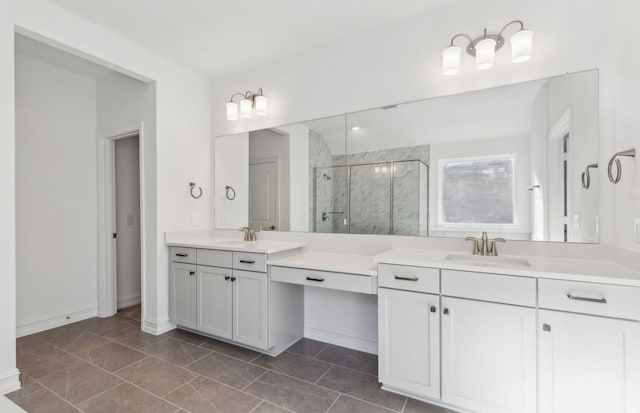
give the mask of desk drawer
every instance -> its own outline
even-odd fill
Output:
[[[379,287],[384,287],[403,290],[430,293],[435,294],[439,294],[440,290],[440,283],[439,279],[440,271],[439,269],[419,267],[396,265],[380,264],[378,267],[378,283]]]
[[[304,285],[325,288],[369,294],[375,294],[376,290],[374,287],[375,277],[354,274],[330,272],[293,268],[286,267],[270,266],[271,280],[280,282]]]
[[[266,258],[266,254],[260,253],[255,253],[233,252],[233,268],[243,270],[259,272],[267,272]]]
[[[178,262],[185,263],[196,264],[196,248],[175,247],[171,247],[170,252],[170,258],[172,262]]]
[[[442,270],[442,295],[502,303],[533,307],[536,307],[536,279],[534,278],[492,274],[472,272],[448,270]]]
[[[539,293],[539,307],[549,309],[627,319],[640,320],[640,288],[605,284],[569,281],[546,279],[538,279]]]
[[[197,261],[198,265],[212,266],[228,268],[232,268],[232,252],[228,251],[218,250],[202,249],[198,249],[197,256]]]

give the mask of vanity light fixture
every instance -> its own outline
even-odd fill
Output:
[[[474,39],[464,33],[453,36],[449,46],[443,50],[442,54],[443,60],[443,75],[450,76],[458,74],[460,69],[460,59],[462,49],[458,46],[454,45],[454,41],[460,37],[466,38],[468,42],[465,51],[476,59],[476,69],[481,70],[490,69],[494,64],[495,52],[499,50],[505,43],[503,35],[504,31],[510,26],[514,24],[520,25],[520,30],[510,38],[512,59],[512,63],[521,63],[530,60],[532,53],[533,31],[524,28],[524,23],[519,20],[515,20],[508,23],[496,34],[488,34],[486,29],[481,37]]]
[[[260,87],[256,93],[249,91],[242,93],[236,93],[232,95],[229,101],[226,105],[227,119],[230,120],[238,120],[238,116],[245,118],[251,118],[255,109],[255,114],[259,116],[266,116],[268,112],[268,101],[267,97],[263,95],[263,91]],[[237,97],[241,97],[239,104],[233,101]]]

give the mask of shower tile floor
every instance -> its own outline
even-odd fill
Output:
[[[17,339],[18,368],[21,372],[22,389],[6,396],[29,413],[98,412],[157,412],[228,413],[243,412],[266,413],[290,412],[371,413],[395,412],[410,413],[445,413],[451,411],[381,390],[377,380],[377,356],[308,339],[302,339],[276,358],[206,337],[176,329],[159,337],[140,331],[140,305],[119,311],[117,315],[109,318],[94,318]]]

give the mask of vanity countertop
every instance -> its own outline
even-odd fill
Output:
[[[395,248],[373,257],[374,262],[382,264],[390,264],[431,267],[435,268],[532,277],[612,284],[640,287],[640,273],[609,261],[587,260],[560,258],[517,256],[485,257],[453,251]],[[521,260],[525,260],[531,265],[523,266],[516,263]],[[455,258],[450,261],[447,256]],[[507,261],[499,263],[500,259]]]
[[[248,252],[272,254],[301,248],[306,245],[302,242],[291,242],[266,240],[246,241],[208,236],[170,236],[167,233],[166,241],[167,245],[173,246],[222,250],[242,252]]]
[[[372,256],[351,254],[319,252],[307,252],[297,255],[291,256],[286,258],[266,261],[268,265],[284,267],[299,268],[332,272],[356,274],[370,276],[377,276],[377,265]]]

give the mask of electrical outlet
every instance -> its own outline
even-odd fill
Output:
[[[581,225],[580,220],[580,214],[574,214],[573,217],[573,229],[575,230],[579,230]]]
[[[192,226],[198,226],[199,224],[199,219],[198,215],[192,215]]]
[[[634,240],[636,243],[640,243],[640,218],[635,218],[634,221]]]

